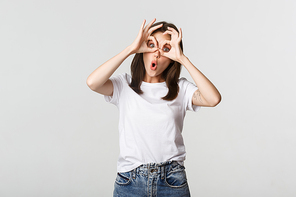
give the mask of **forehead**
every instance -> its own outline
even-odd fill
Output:
[[[163,32],[156,32],[152,34],[153,38],[154,36],[157,41],[167,40],[171,40],[171,36],[168,34],[163,35]]]

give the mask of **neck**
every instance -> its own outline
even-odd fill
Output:
[[[153,77],[148,76],[146,75],[143,80],[144,82],[151,83],[160,83],[165,81],[161,76]]]

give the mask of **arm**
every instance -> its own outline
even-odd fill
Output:
[[[220,103],[221,99],[221,96],[219,92],[216,88],[207,77],[202,74],[202,72],[197,69],[189,60],[184,54],[180,59],[180,63],[187,69],[194,81],[198,88],[199,89],[194,92],[192,99],[192,103],[195,105],[202,106],[213,107]]]
[[[109,79],[111,76],[115,71],[127,57],[131,54],[130,49],[128,46],[127,48],[103,64],[90,74],[87,79],[87,84],[90,89],[101,94],[109,96],[112,96],[113,92],[113,85],[110,79]]]
[[[163,34],[170,34],[171,36],[171,41],[166,41],[163,43],[161,43],[161,49],[165,44],[169,44],[172,47],[170,51],[166,53],[162,51],[162,55],[163,55],[173,60],[178,62],[184,66],[188,71],[195,82],[195,83],[198,88],[198,90],[194,93],[192,98],[192,102],[194,105],[212,107],[216,106],[221,100],[221,96],[219,92],[216,88],[207,77],[204,76],[201,71],[198,70],[189,60],[183,53],[180,47],[180,43],[182,38],[182,34],[181,27],[179,30],[180,34],[174,29],[169,27],[168,30]]]
[[[153,52],[158,49],[149,48],[147,45],[147,39],[149,39],[156,43],[155,38],[149,35],[156,29],[162,26],[162,24],[154,27],[150,29],[151,25],[155,22],[156,19],[153,19],[144,29],[145,19],[142,24],[138,34],[134,42],[129,46],[121,52],[103,64],[90,74],[87,79],[87,84],[90,89],[101,94],[109,96],[113,96],[113,84],[109,78],[128,56],[135,53]]]

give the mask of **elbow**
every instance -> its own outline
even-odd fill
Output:
[[[86,81],[87,86],[92,90],[94,89],[91,87],[93,87],[92,82],[89,78],[89,76]]]
[[[218,105],[221,101],[221,99],[222,99],[220,94],[214,99],[213,100],[210,104],[210,107],[214,107]]]
[[[102,86],[98,85],[98,83],[92,80],[89,79],[89,77],[86,81],[87,86],[93,91],[98,92],[98,89]]]

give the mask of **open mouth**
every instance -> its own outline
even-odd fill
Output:
[[[151,67],[150,65],[151,70],[156,70],[157,66],[157,63],[154,59],[151,63]]]

